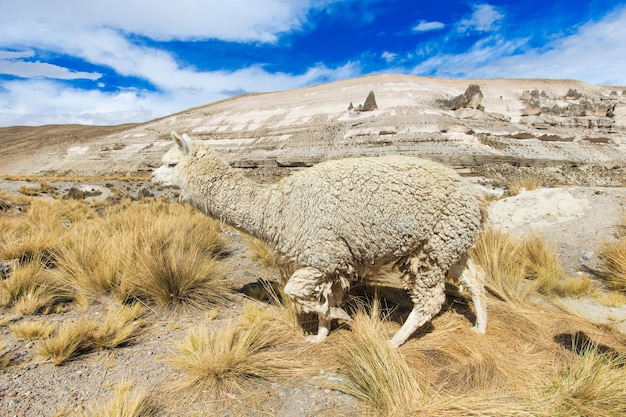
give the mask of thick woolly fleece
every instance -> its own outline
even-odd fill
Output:
[[[327,274],[354,274],[380,263],[402,258],[418,251],[423,253],[423,269],[435,264],[446,271],[474,243],[481,228],[481,204],[476,189],[450,168],[428,160],[404,156],[353,158],[324,162],[267,186],[257,184],[233,170],[204,145],[194,142],[191,155],[181,160],[175,171],[182,190],[182,198],[209,215],[226,222],[264,240],[297,264],[315,268]]]

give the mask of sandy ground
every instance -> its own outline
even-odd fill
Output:
[[[135,343],[122,349],[85,355],[60,367],[40,362],[34,351],[34,343],[13,338],[8,327],[0,327],[0,339],[7,343],[14,365],[0,373],[0,416],[50,416],[60,409],[77,410],[108,398],[113,384],[130,377],[141,386],[145,386],[162,396],[172,395],[167,391],[159,392],[180,375],[165,360],[190,329],[202,323],[214,328],[239,315],[248,301],[237,293],[214,320],[209,320],[201,313],[149,313],[150,326]],[[598,248],[601,243],[615,238],[615,231],[626,205],[626,188],[569,187],[565,188],[542,188],[493,201],[489,207],[491,226],[520,236],[539,233],[556,246],[565,271],[573,276],[586,274],[599,263]],[[284,417],[312,415],[359,414],[359,406],[356,400],[326,386],[339,377],[329,369],[320,369],[320,374],[305,382],[267,385],[264,400],[254,404],[259,414],[251,414],[247,411],[244,415],[274,415]],[[239,287],[261,278],[272,279],[276,277],[251,260],[245,237],[230,229],[227,234],[233,252],[225,261],[232,273],[233,286]],[[592,298],[562,300],[567,307],[599,322],[612,324],[626,333],[626,307],[603,307]],[[105,314],[108,303],[104,300],[83,311],[75,309],[46,317],[46,321],[59,322],[81,317],[97,318]],[[164,415],[203,413],[208,405],[204,400],[187,399],[164,411]],[[250,411],[250,404],[259,399],[238,398],[233,402]],[[5,180],[0,187],[13,192],[24,183],[8,184]],[[135,192],[147,184],[137,184],[130,192]],[[222,415],[242,415],[234,409]],[[11,316],[14,322],[31,318]]]
[[[537,235],[545,237],[547,241],[556,246],[559,258],[565,273],[573,277],[587,275],[600,265],[599,249],[602,243],[614,241],[617,237],[617,225],[621,224],[621,217],[626,211],[626,188],[586,187],[569,187],[567,188],[542,188],[531,191],[523,191],[518,195],[495,201],[490,205],[489,213],[491,225],[500,230],[520,236],[530,236]],[[564,303],[573,310],[598,322],[614,324],[626,334],[626,304],[619,307],[609,307],[600,305],[593,299],[587,297],[580,299],[563,299]]]

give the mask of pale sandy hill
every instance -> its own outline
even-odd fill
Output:
[[[199,107],[146,123],[98,133],[92,130],[64,141],[49,141],[45,135],[20,142],[20,159],[14,158],[16,150],[0,152],[0,173],[71,172],[81,174],[97,174],[115,172],[149,172],[169,145],[169,132],[173,129],[210,142],[235,166],[246,167],[283,165],[288,166],[308,165],[322,160],[351,156],[402,153],[427,156],[458,167],[502,161],[520,165],[599,164],[622,165],[626,157],[624,142],[626,135],[626,95],[623,87],[602,87],[571,80],[534,80],[512,79],[474,80],[443,79],[386,74],[364,77],[292,90],[241,96]],[[483,94],[483,110],[469,109],[449,110],[443,103],[463,93],[470,84],[478,84]],[[369,91],[374,91],[379,109],[369,112],[347,111],[351,102],[355,107],[363,103]],[[541,114],[525,115],[533,89],[542,109]],[[6,129],[0,129],[0,145],[6,146]],[[553,114],[554,108],[565,113]],[[573,90],[577,95],[567,96]]]

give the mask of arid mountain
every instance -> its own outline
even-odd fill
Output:
[[[626,162],[626,88],[595,86],[572,80],[536,80],[514,79],[472,80],[441,79],[398,75],[375,75],[293,90],[241,96],[189,110],[142,124],[111,127],[51,126],[33,128],[17,127],[0,129],[0,174],[63,173],[90,175],[117,173],[146,173],[158,164],[161,155],[170,146],[169,131],[175,130],[209,142],[233,165],[238,167],[281,166],[306,166],[323,160],[352,156],[398,153],[426,156],[459,168],[495,162],[509,162],[518,166],[541,166],[599,164],[609,166],[624,166]],[[375,98],[375,109],[363,111],[366,99],[371,91]]]

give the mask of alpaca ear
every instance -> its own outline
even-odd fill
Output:
[[[171,131],[171,136],[174,141],[178,146],[181,151],[185,155],[189,154],[191,149],[191,141],[187,134],[183,134],[182,138],[176,131]]]

